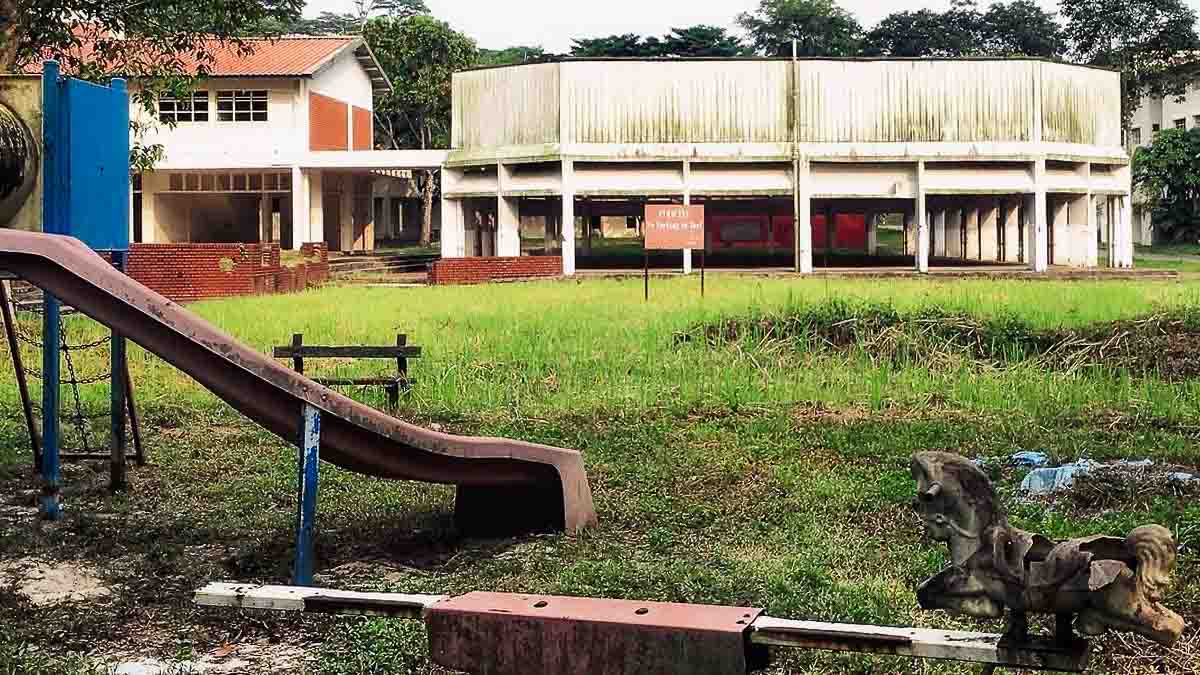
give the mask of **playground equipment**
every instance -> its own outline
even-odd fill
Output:
[[[455,519],[467,534],[510,533],[546,529],[580,530],[596,522],[591,494],[581,455],[575,451],[503,439],[452,436],[412,426],[332,391],[240,343],[174,303],[129,278],[120,270],[128,245],[128,100],[122,80],[106,88],[60,76],[54,62],[45,64],[42,97],[45,152],[42,220],[46,234],[0,228],[0,270],[40,287],[44,293],[43,356],[42,513],[47,518],[60,518],[59,467],[60,302],[111,328],[114,468],[123,482],[124,461],[117,468],[116,449],[123,451],[125,395],[124,343],[127,338],[182,370],[242,413],[301,448],[295,583],[310,583],[319,457],[355,472],[381,477],[457,485]],[[0,169],[8,167],[9,192],[0,183],[0,210],[24,196],[12,219],[28,225],[31,189],[26,186],[37,177],[27,172],[30,141],[8,143],[0,139]],[[110,251],[111,264],[97,250]]]

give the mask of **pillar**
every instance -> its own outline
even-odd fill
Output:
[[[272,233],[271,222],[271,200],[269,194],[265,193],[260,195],[258,211],[258,218],[259,240],[260,243],[270,242]]]
[[[313,240],[311,231],[310,206],[308,197],[310,189],[309,174],[297,166],[292,166],[292,188],[291,192],[292,208],[292,239],[291,246],[292,250],[300,250],[303,244],[319,240]]]
[[[565,159],[562,163],[561,238],[563,269],[563,275],[572,276],[576,273],[575,250],[576,243],[575,230],[575,185],[573,160]]]
[[[1099,258],[1098,223],[1095,197],[1090,193],[1084,197],[1084,205],[1086,212],[1083,234],[1084,239],[1083,246],[1084,266],[1090,268],[1098,267]]]
[[[458,169],[442,168],[441,173],[442,198],[441,205],[441,257],[446,258],[465,258],[465,220],[462,201],[458,199],[453,199],[446,196],[453,193],[459,181],[460,173]]]
[[[324,205],[323,201],[324,191],[324,172],[320,170],[309,170],[308,175],[308,198],[309,230],[311,234],[310,242],[324,242]],[[293,214],[293,237],[296,236],[295,216]]]
[[[496,255],[502,257],[519,257],[521,253],[519,197],[509,197],[504,195],[510,188],[512,168],[504,164],[498,164],[497,168],[498,182],[496,238]]]
[[[1072,197],[1061,197],[1053,200],[1049,203],[1050,213],[1050,225],[1053,229],[1053,245],[1049,250],[1049,263],[1056,265],[1068,265],[1073,264],[1070,231],[1070,218]]]
[[[690,162],[685,160],[682,164],[683,202],[684,206],[691,206],[690,179],[691,168]],[[683,275],[691,274],[693,270],[692,249],[683,249]]]
[[[584,198],[582,205],[582,217],[581,222],[583,229],[584,254],[590,257],[592,250],[592,205],[590,199]]]
[[[1118,242],[1117,252],[1118,266],[1124,268],[1132,268],[1134,251],[1133,236],[1132,200],[1130,195],[1124,195],[1119,198],[1120,208],[1119,206],[1120,221],[1116,229],[1118,234],[1113,238]]]
[[[875,256],[878,251],[878,223],[879,213],[874,211],[866,211],[866,251],[868,255]]]
[[[948,210],[946,221],[945,253],[948,258],[961,258],[964,254],[962,243],[963,226],[964,222],[962,209],[957,206]]]
[[[813,254],[811,200],[809,181],[810,171],[810,165],[807,158],[802,157],[794,160],[794,202],[793,206],[794,214],[793,220],[795,249],[795,264],[796,272],[802,274],[811,274],[813,270]]]
[[[1020,217],[1021,205],[1019,199],[1004,199],[1001,203],[1001,216],[1003,220],[1004,234],[1003,250],[1001,252],[1001,260],[1010,263],[1018,262],[1020,257]]]
[[[929,273],[930,234],[929,217],[927,210],[926,195],[923,188],[925,181],[925,162],[919,161],[917,167],[917,196],[913,216],[915,220],[916,228],[915,236],[916,242],[916,265],[919,273]]]
[[[979,212],[979,228],[980,260],[994,262],[1000,260],[999,249],[999,234],[998,229],[1000,220],[998,202],[983,206]]]
[[[1032,226],[1026,229],[1030,231],[1031,245],[1027,247],[1027,257],[1034,272],[1044,272],[1048,270],[1049,264],[1048,205],[1046,171],[1046,162],[1044,158],[1036,160],[1033,164],[1034,184]]]
[[[972,206],[965,210],[963,227],[965,232],[963,258],[969,260],[981,260],[981,211],[978,207]]]
[[[933,250],[934,257],[947,257],[947,236],[949,229],[947,224],[948,218],[948,211],[944,208],[938,208],[934,214],[934,219],[933,228],[935,240]]]

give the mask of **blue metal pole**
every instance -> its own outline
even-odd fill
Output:
[[[126,409],[126,384],[125,380],[126,366],[126,340],[114,329],[111,336],[110,398],[111,405],[110,491],[116,492],[126,489],[126,435],[125,431]],[[127,255],[127,251],[112,251],[112,260],[114,267],[121,272],[125,271]]]
[[[43,435],[43,455],[41,468],[43,489],[39,504],[42,517],[48,520],[61,519],[59,409],[60,379],[60,303],[53,295],[44,292],[43,335],[43,399],[42,403]],[[51,233],[65,232],[64,213],[66,196],[63,175],[65,167],[61,92],[58,63],[48,60],[44,63],[43,80],[43,139],[44,143],[43,186],[43,231]]]
[[[306,403],[303,407],[299,456],[299,496],[295,562],[293,570],[293,584],[297,586],[313,586],[314,551],[314,533],[319,471],[319,455],[321,420],[320,410]]]

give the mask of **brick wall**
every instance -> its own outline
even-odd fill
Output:
[[[325,243],[304,244],[302,251],[307,262],[289,269],[280,265],[280,249],[278,244],[133,244],[128,258],[127,273],[140,283],[177,302],[190,302],[204,299],[268,293],[297,291],[326,282],[329,276],[328,253]]]
[[[455,258],[437,260],[430,265],[429,283],[442,285],[457,284],[472,284],[521,279],[556,277],[562,275],[562,258],[557,256],[536,256],[532,257],[477,257]]]

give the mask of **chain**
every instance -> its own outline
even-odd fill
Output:
[[[83,447],[85,453],[91,453],[89,429],[84,415],[79,393],[79,380],[76,375],[71,353],[72,349],[66,340],[65,331],[65,325],[60,314],[59,321],[59,329],[62,351],[67,367],[69,379],[72,384],[72,390],[75,407],[75,422],[81,438]]]

